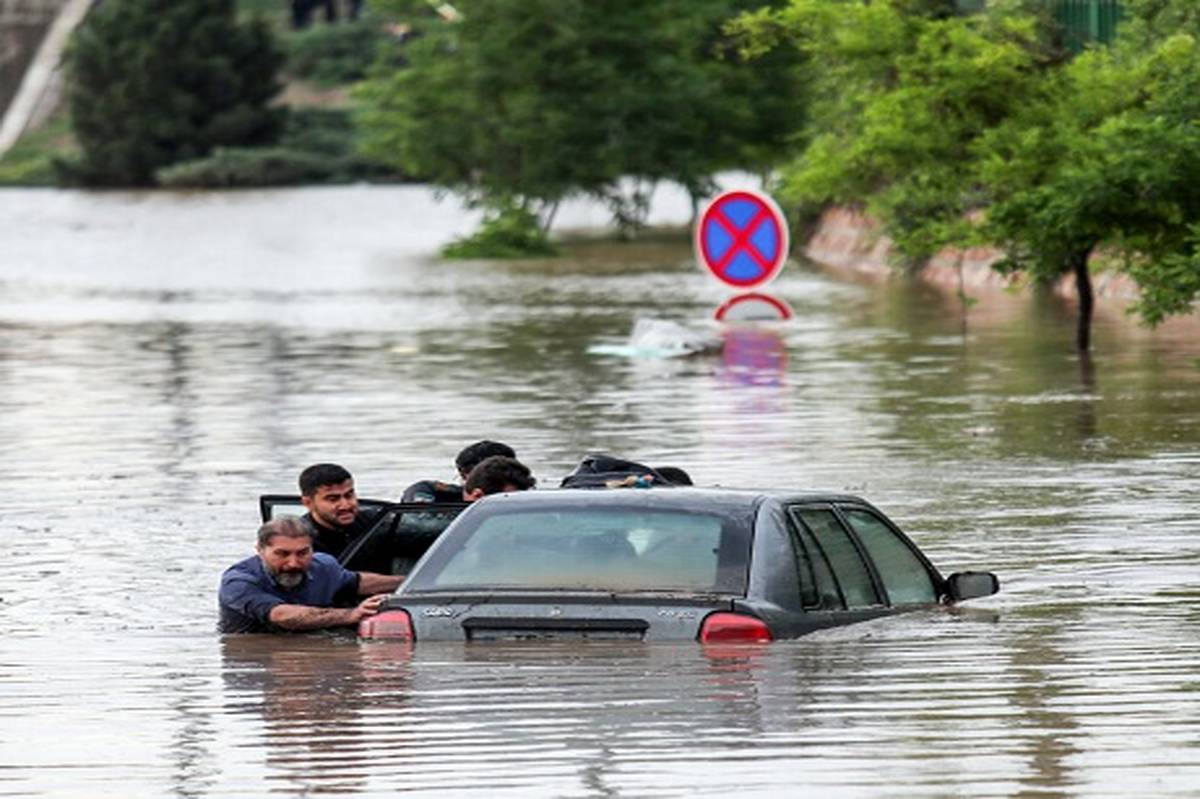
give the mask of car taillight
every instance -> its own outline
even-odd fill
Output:
[[[755,617],[741,614],[725,612],[716,612],[706,617],[700,630],[699,639],[701,643],[756,642],[771,642],[773,637],[766,623]]]
[[[360,638],[370,640],[412,641],[414,637],[411,618],[408,612],[403,610],[387,610],[364,619],[359,624],[358,633]]]

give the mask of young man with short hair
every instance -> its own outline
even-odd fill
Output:
[[[536,481],[528,467],[512,457],[493,456],[485,459],[476,465],[467,476],[462,489],[462,499],[471,503],[487,495],[528,490],[536,486]]]
[[[301,519],[311,529],[314,550],[339,558],[349,544],[369,529],[374,520],[361,514],[352,476],[347,470],[338,464],[318,463],[304,469],[299,476],[299,486],[303,503],[308,512]]]
[[[241,633],[303,631],[353,625],[377,612],[386,595],[398,587],[404,577],[345,570],[331,555],[314,552],[310,528],[295,517],[281,517],[267,522],[258,529],[256,554],[229,567],[222,575],[219,591],[220,629],[221,633]],[[336,606],[361,596],[367,597],[351,608]]]
[[[481,462],[487,458],[497,456],[516,458],[516,453],[511,447],[503,443],[489,440],[480,440],[463,448],[455,458],[455,463],[460,479],[465,481],[472,470]],[[462,485],[432,480],[423,480],[412,484],[404,490],[401,502],[461,502],[463,491]]]

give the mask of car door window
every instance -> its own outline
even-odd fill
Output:
[[[824,555],[812,534],[800,519],[793,518],[793,529],[796,536],[795,547],[800,590],[801,606],[805,608],[841,609],[845,607],[835,580]]]
[[[892,605],[934,603],[938,595],[928,568],[909,546],[883,519],[865,509],[842,507],[842,511],[872,559]]]
[[[847,608],[862,608],[880,604],[870,573],[851,537],[831,509],[813,508],[798,508],[795,513],[811,533],[828,561],[840,587]]]
[[[374,526],[357,540],[349,545],[341,557],[342,566],[351,570],[393,574],[407,574],[440,535],[466,506],[461,504],[411,503],[393,506],[384,512]]]

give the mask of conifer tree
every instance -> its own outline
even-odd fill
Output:
[[[267,106],[280,87],[276,75],[283,60],[263,22],[237,23],[233,0],[109,0],[98,5],[76,32],[67,56],[68,101],[74,133],[83,152],[79,161],[66,168],[75,181],[94,186],[152,186],[156,169],[176,162],[203,157],[217,146],[250,146],[274,142],[282,128],[284,111]]]

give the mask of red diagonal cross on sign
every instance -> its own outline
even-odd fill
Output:
[[[723,257],[713,267],[722,272],[732,259],[743,250],[756,260],[764,270],[770,270],[771,262],[766,259],[750,241],[750,237],[757,229],[770,215],[766,208],[761,208],[745,227],[739,230],[722,212],[713,214],[712,220],[722,226],[731,236],[733,240]]]

